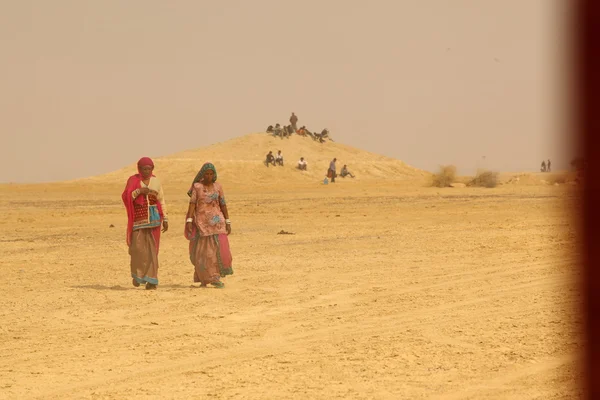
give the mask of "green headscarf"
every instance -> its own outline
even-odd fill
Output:
[[[193,190],[193,185],[198,182],[200,182],[204,177],[204,175],[208,169],[212,170],[214,173],[213,181],[214,183],[217,179],[217,172],[215,167],[212,163],[206,162],[201,168],[194,179],[189,190],[188,190],[187,194],[191,197]]]

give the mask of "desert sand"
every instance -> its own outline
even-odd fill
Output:
[[[576,228],[572,214],[577,185],[548,185],[539,174],[520,174],[521,180],[505,173],[504,184],[494,188],[428,188],[429,174],[395,160],[332,142],[321,145],[301,137],[281,140],[259,133],[155,159],[155,174],[163,180],[170,218],[170,230],[161,237],[159,290],[149,292],[131,285],[125,236],[126,216],[120,197],[127,177],[135,172],[136,157],[121,170],[81,180],[34,185],[0,185],[1,207],[0,354],[0,399],[68,398],[96,399],[179,398],[276,399],[580,399],[578,354],[582,347]],[[204,161],[215,163],[229,204],[234,275],[225,278],[225,289],[201,288],[192,283],[193,273],[183,232],[188,185]],[[358,176],[326,185],[322,182],[329,160],[334,156]],[[261,164],[268,149],[284,153],[286,167],[268,168]],[[300,156],[307,158],[309,172],[293,169]],[[281,229],[294,234],[279,236]]]

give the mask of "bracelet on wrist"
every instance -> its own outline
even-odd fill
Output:
[[[193,219],[191,218],[187,218],[186,221],[186,223],[191,222],[193,222]]]

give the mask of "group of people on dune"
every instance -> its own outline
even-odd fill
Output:
[[[274,127],[271,125],[267,128],[266,133],[271,133],[275,136],[284,137],[288,137],[295,133],[302,136],[309,136],[323,143],[330,133],[326,127],[320,134],[311,132],[304,126],[297,128],[298,117],[293,111],[289,119],[290,124],[282,128],[278,122]],[[274,166],[284,166],[283,156],[280,149],[275,156],[272,150],[268,152],[263,163],[268,167],[271,165]],[[333,182],[335,182],[336,175],[335,166],[336,159],[334,158],[331,162],[326,174],[327,178]],[[297,163],[296,168],[302,171],[307,171],[307,162],[304,157],[301,157]],[[348,169],[345,164],[340,172],[340,176],[343,177],[349,176],[353,178],[355,177]]]
[[[282,127],[279,123],[276,123],[275,126],[269,125],[266,130],[267,133],[270,133],[274,136],[282,138],[289,138],[292,134],[296,134],[302,136],[306,136],[310,137],[314,140],[324,143],[327,139],[332,140],[329,136],[329,132],[327,128],[323,129],[320,133],[309,131],[305,126],[297,127],[298,118],[293,111],[289,120],[290,124]]]
[[[188,191],[189,203],[184,231],[184,235],[188,242],[188,249],[190,260],[194,268],[193,281],[200,283],[202,288],[210,285],[220,289],[224,286],[220,278],[233,274],[232,257],[227,236],[231,233],[231,225],[223,188],[217,181],[217,171],[213,164],[205,163],[194,178]],[[126,208],[128,220],[126,235],[126,242],[129,249],[132,283],[136,288],[143,284],[147,290],[156,289],[158,284],[158,255],[161,234],[169,229],[167,207],[161,181],[153,174],[154,164],[150,158],[144,157],[137,162],[138,173],[129,177],[122,195],[122,200]]]
[[[273,152],[271,151],[268,152],[265,159],[264,163],[268,168],[270,165],[275,166],[284,166],[284,161],[282,151],[278,150],[276,155],[273,155]],[[307,163],[304,157],[300,157],[300,159],[297,164],[297,169],[302,170],[307,170]]]
[[[266,156],[264,163],[268,168],[269,165],[276,166],[284,166],[284,162],[283,157],[281,150],[278,150],[276,155],[273,155],[273,151],[269,151]],[[334,158],[330,163],[326,175],[327,179],[334,183],[337,176],[336,167],[337,158]],[[299,161],[297,163],[296,168],[302,171],[307,171],[307,162],[304,157],[300,157]],[[348,170],[346,163],[342,168],[339,175],[343,178],[349,176],[353,178],[356,176]]]

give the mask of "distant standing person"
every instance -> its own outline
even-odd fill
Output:
[[[216,183],[217,177],[217,171],[213,164],[205,163],[194,179],[191,187],[187,193],[190,198],[185,227],[185,236],[189,241],[189,251],[190,259],[195,268],[194,275],[194,282],[200,282],[203,287],[209,284],[221,289],[224,285],[220,278],[233,274],[232,265],[232,257],[229,245],[228,236],[231,232],[231,225],[223,189],[220,184]]]
[[[298,119],[294,112],[292,112],[292,114],[289,120],[289,121],[291,124],[293,131],[296,132],[297,128],[297,123]]]
[[[337,160],[335,157],[330,163],[327,174],[327,177],[330,178],[331,182],[333,183],[335,182],[336,172],[336,166],[335,164]]]
[[[545,161],[542,161],[541,168],[541,172],[546,172],[546,165]]]
[[[156,289],[158,282],[157,274],[158,270],[158,259],[159,245],[162,225],[162,233],[168,230],[167,212],[162,185],[159,179],[153,175],[154,163],[149,157],[143,157],[137,163],[138,173],[129,177],[125,188],[122,194],[122,200],[126,208],[128,219],[126,242],[129,248],[132,283],[136,288],[145,283],[145,289]]]
[[[551,172],[551,162],[549,158],[547,161],[547,172]]]

